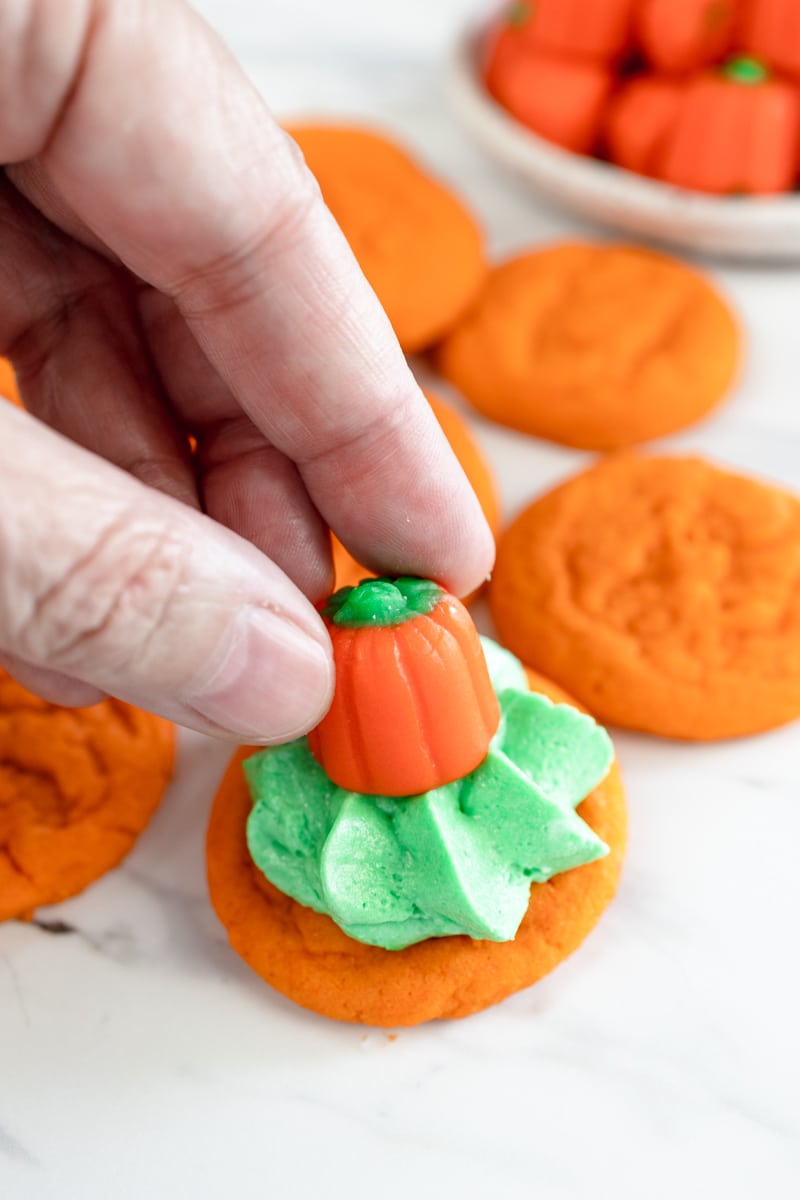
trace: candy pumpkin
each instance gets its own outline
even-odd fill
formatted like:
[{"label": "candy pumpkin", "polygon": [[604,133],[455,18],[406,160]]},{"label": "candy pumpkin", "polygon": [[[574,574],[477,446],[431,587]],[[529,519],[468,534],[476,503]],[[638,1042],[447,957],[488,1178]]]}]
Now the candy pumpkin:
[{"label": "candy pumpkin", "polygon": [[655,174],[659,154],[669,131],[674,125],[682,101],[682,84],[674,79],[658,75],[647,74],[633,78],[613,97],[606,114],[604,130],[604,140],[606,151],[613,162],[629,170],[646,175]]},{"label": "candy pumpkin", "polygon": [[378,578],[334,593],[322,611],[332,641],[337,680],[333,704],[324,719],[309,735],[309,747],[329,777],[342,788],[360,793],[399,796],[421,793],[461,778],[482,762],[501,717],[478,635],[467,611],[459,601],[431,581],[403,578],[393,581]]},{"label": "candy pumpkin", "polygon": [[536,49],[522,35],[516,27],[502,27],[495,35],[489,46],[485,75],[486,90],[519,122],[547,140],[577,153],[589,153],[595,146],[605,105],[613,84],[613,74],[607,66],[587,60],[572,59]]},{"label": "candy pumpkin", "polygon": [[548,53],[582,56],[605,61],[613,60],[626,49],[630,40],[633,10],[636,0],[524,0],[511,4],[505,15],[505,22],[518,31],[531,48]]},{"label": "candy pumpkin", "polygon": [[745,51],[760,58],[771,67],[800,79],[800,3],[796,0],[742,0],[742,6],[738,41]]},{"label": "candy pumpkin", "polygon": [[616,97],[607,116],[605,132],[608,154],[614,162],[683,188],[723,195],[778,193],[792,188],[800,160],[800,90],[794,84],[774,77],[756,59],[734,58],[720,69],[700,71],[681,84],[645,76],[629,83]]},{"label": "candy pumpkin", "polygon": [[738,0],[640,0],[636,15],[636,31],[638,45],[650,63],[659,70],[667,72],[684,72],[700,68],[723,58],[731,49],[734,37]]},{"label": "candy pumpkin", "polygon": [[792,83],[770,77],[768,70],[752,59],[736,58],[720,71],[701,72],[687,85],[674,126],[667,137],[657,173],[661,180],[686,188],[718,194],[767,194],[790,190],[796,178],[800,156],[800,92]]}]

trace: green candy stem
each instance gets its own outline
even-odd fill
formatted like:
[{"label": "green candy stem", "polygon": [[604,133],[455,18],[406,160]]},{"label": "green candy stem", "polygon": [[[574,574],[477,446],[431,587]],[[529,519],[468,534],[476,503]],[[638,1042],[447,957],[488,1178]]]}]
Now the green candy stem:
[{"label": "green candy stem", "polygon": [[380,578],[364,580],[355,587],[344,587],[332,594],[322,611],[335,625],[350,628],[394,626],[432,612],[443,594],[443,590],[432,581],[408,577],[401,577],[396,579]]},{"label": "green candy stem", "polygon": [[721,70],[725,78],[733,82],[748,85],[756,85],[766,82],[770,76],[767,68],[755,58],[744,56],[737,56],[729,61]]}]

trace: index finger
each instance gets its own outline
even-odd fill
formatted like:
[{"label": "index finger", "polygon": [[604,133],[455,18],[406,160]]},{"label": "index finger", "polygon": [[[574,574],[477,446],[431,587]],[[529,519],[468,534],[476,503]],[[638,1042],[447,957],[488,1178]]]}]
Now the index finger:
[{"label": "index finger", "polygon": [[[23,158],[38,155],[50,180],[82,222],[140,277],[173,297],[200,344],[241,405],[273,445],[297,462],[313,501],[356,556],[381,569],[431,575],[461,593],[481,583],[492,563],[492,538],[473,493],[406,365],[390,327],[293,143],[278,127],[223,45],[186,5],[165,0],[126,5],[70,0],[50,9],[49,23],[64,22],[71,32],[59,41],[41,20],[42,7],[18,0],[11,8],[30,10],[24,54],[49,60],[48,88],[33,85],[41,73],[16,69],[0,120],[0,159],[6,143],[24,144]],[[12,26],[0,40],[0,76],[23,56],[23,47]]]}]

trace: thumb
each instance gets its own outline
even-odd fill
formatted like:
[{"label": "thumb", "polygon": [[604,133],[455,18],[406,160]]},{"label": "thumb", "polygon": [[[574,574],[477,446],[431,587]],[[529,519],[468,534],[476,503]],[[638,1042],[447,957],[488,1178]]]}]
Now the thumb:
[{"label": "thumb", "polygon": [[287,577],[252,545],[205,516],[156,491],[64,439],[29,416],[4,404],[0,412],[0,654],[27,667],[32,677],[42,670],[69,676],[190,727],[264,743],[297,737],[320,719],[330,702],[334,671],[329,640],[313,607]]}]

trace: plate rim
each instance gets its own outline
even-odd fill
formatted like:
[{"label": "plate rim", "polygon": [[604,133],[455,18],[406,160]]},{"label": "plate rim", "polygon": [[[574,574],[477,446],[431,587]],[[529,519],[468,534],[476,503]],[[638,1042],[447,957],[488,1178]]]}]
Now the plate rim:
[{"label": "plate rim", "polygon": [[509,168],[540,194],[553,198],[591,220],[673,245],[737,259],[800,260],[800,194],[752,198],[719,198],[693,192],[643,177],[603,160],[577,154],[549,142],[515,120],[485,91],[476,67],[479,46],[486,28],[469,25],[455,41],[446,67],[445,90],[453,114],[489,155]]}]

